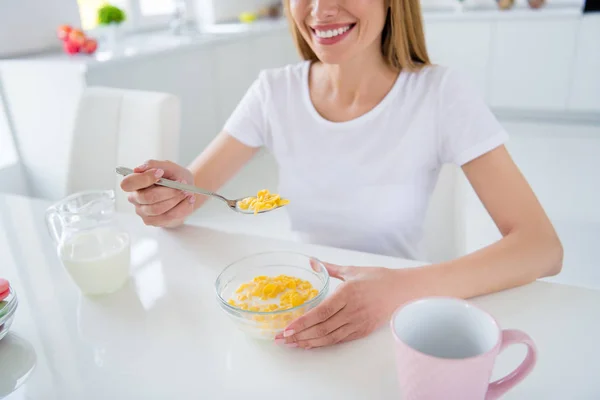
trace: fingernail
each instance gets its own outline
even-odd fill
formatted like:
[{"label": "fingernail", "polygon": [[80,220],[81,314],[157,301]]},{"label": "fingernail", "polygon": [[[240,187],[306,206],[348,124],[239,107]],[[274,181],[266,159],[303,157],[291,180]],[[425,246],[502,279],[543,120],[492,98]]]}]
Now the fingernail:
[{"label": "fingernail", "polygon": [[287,330],[283,332],[283,337],[286,338],[291,336],[295,334],[295,331],[293,330]]},{"label": "fingernail", "polygon": [[281,345],[285,344],[285,340],[283,339],[276,339],[275,342],[276,345]]},{"label": "fingernail", "polygon": [[194,204],[196,200],[196,198],[193,194],[190,198],[189,196],[189,202],[190,204]]},{"label": "fingernail", "polygon": [[164,174],[164,171],[162,169],[158,169],[155,173],[155,177],[157,178],[161,178]]},{"label": "fingernail", "polygon": [[298,344],[296,343],[289,343],[284,345],[289,348],[293,348],[298,347]]}]

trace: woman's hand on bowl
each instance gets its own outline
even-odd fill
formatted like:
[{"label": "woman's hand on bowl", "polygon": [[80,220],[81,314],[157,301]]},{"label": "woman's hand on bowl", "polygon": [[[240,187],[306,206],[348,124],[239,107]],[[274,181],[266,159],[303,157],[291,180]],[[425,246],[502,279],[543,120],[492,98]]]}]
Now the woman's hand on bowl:
[{"label": "woman's hand on bowl", "polygon": [[144,164],[134,169],[134,173],[124,178],[121,183],[121,187],[125,192],[129,192],[128,199],[135,207],[136,212],[142,219],[146,225],[165,227],[173,227],[183,224],[184,220],[194,212],[195,195],[163,186],[154,185],[162,178],[168,179],[184,183],[193,184],[194,178],[190,170],[169,161],[161,161],[149,160]]},{"label": "woman's hand on bowl", "polygon": [[276,338],[276,342],[291,347],[299,347],[307,349],[332,345],[358,339],[368,335],[388,321],[394,311],[403,299],[407,299],[407,290],[401,286],[408,286],[408,282],[403,282],[402,274],[406,271],[375,267],[351,267],[323,263],[331,276],[344,281],[330,297],[326,299],[319,305],[294,321],[280,334]]}]

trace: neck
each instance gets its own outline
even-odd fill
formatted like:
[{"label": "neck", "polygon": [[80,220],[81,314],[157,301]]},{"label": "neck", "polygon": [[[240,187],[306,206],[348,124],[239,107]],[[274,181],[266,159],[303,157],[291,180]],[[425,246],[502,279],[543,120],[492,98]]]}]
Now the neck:
[{"label": "neck", "polygon": [[394,82],[398,73],[388,66],[381,55],[378,47],[375,52],[371,52],[371,54],[362,54],[341,64],[323,64],[323,69],[329,91],[344,102],[352,103],[358,99],[364,93],[368,93],[375,87],[382,85],[387,86],[390,82]]}]

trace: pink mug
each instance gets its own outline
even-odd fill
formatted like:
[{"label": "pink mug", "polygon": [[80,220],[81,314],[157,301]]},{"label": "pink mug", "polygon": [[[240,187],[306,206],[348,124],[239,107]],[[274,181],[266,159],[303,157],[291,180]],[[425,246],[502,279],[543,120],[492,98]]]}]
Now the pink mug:
[{"label": "pink mug", "polygon": [[[433,297],[416,300],[401,307],[394,314],[391,320],[391,327],[396,343],[396,355],[399,381],[404,400],[427,400],[450,399],[473,400],[492,400],[497,399],[525,378],[532,370],[536,364],[537,352],[534,342],[526,333],[516,330],[502,330],[492,316],[466,301],[452,298]],[[525,344],[528,348],[526,358],[516,370],[500,380],[490,383],[495,360],[499,353],[510,345],[518,343]]]}]

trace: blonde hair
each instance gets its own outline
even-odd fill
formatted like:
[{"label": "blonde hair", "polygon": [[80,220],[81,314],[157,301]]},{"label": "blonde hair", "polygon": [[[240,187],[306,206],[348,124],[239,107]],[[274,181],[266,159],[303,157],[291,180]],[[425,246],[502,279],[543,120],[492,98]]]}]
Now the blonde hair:
[{"label": "blonde hair", "polygon": [[[397,71],[406,70],[414,71],[430,64],[426,46],[420,4],[420,0],[386,0],[387,12],[386,20],[382,33],[381,49],[383,57],[388,65]],[[289,0],[284,0],[285,9],[294,41],[300,55],[304,60],[319,61],[317,56],[302,36],[291,16]]]}]

